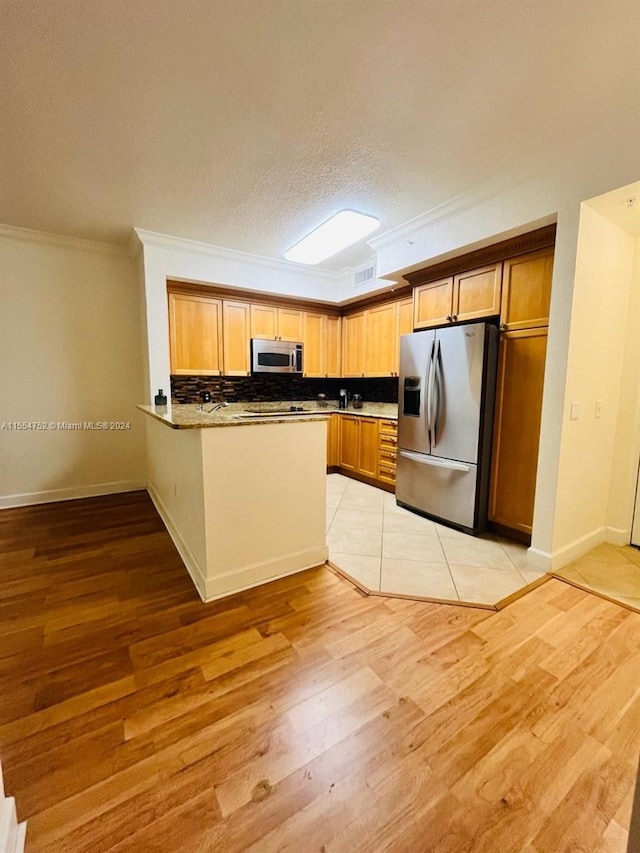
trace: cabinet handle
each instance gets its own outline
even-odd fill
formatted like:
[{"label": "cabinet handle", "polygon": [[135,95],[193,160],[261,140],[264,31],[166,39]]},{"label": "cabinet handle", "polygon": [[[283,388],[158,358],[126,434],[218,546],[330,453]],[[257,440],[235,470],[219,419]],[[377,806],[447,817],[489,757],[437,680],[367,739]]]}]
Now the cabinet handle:
[{"label": "cabinet handle", "polygon": [[457,315],[454,315],[453,314],[452,319],[454,322],[457,321],[458,317]]},{"label": "cabinet handle", "polygon": [[447,315],[446,319],[447,319],[448,322],[452,322],[453,319],[452,315]]},{"label": "cabinet handle", "polygon": [[507,324],[505,323],[500,323],[499,326],[499,330],[502,331],[507,331]]}]

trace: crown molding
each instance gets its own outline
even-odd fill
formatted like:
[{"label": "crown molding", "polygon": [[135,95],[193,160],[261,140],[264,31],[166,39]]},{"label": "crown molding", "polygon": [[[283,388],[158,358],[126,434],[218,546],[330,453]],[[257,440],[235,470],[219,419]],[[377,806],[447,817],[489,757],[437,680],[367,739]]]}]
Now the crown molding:
[{"label": "crown molding", "polygon": [[287,273],[298,271],[308,276],[333,281],[339,281],[345,278],[349,273],[349,267],[337,272],[313,268],[307,265],[245,252],[199,241],[192,240],[134,228],[135,233],[143,246],[168,250],[200,254],[228,261],[247,263],[267,269]]},{"label": "crown molding", "polygon": [[38,243],[63,248],[95,252],[127,258],[130,254],[129,248],[113,244],[45,232],[14,226],[0,224],[0,237],[21,240],[27,242]]},{"label": "crown molding", "polygon": [[504,193],[511,185],[504,177],[490,182],[486,182],[451,198],[433,207],[413,218],[372,238],[367,243],[376,253],[395,245],[410,240],[412,236],[428,229],[436,224],[447,220],[482,205]]}]

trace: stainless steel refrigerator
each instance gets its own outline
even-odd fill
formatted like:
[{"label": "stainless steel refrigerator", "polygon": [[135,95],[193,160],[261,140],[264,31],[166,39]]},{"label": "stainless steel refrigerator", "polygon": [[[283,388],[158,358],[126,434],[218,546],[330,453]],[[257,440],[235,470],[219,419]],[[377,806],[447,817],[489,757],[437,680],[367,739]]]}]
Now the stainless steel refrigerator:
[{"label": "stainless steel refrigerator", "polygon": [[498,330],[493,324],[477,323],[422,331],[400,337],[400,360],[398,444],[396,483],[396,503],[470,533],[480,533],[486,526],[492,430],[496,375]]}]

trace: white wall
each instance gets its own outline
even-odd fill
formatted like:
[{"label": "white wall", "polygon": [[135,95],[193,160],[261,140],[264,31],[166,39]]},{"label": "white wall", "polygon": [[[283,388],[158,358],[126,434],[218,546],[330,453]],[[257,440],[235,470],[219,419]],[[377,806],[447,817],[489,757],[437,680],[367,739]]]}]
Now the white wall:
[{"label": "white wall", "polygon": [[[571,512],[557,513],[552,549],[557,567],[606,539],[607,518],[616,433],[618,428],[631,281],[632,277],[635,241],[632,236],[597,212],[588,204],[583,204],[580,218],[568,358],[565,409],[565,426],[562,437],[558,475],[557,507],[571,507]],[[579,418],[569,419],[570,406],[576,403],[580,406]],[[601,417],[596,417],[596,401],[602,401]],[[621,439],[626,431],[626,417],[620,423]],[[634,387],[633,402],[638,394]]]},{"label": "white wall", "polygon": [[146,483],[143,415],[135,407],[143,395],[142,370],[143,358],[137,280],[134,261],[126,255],[92,244],[5,227],[0,229],[0,421],[5,424],[22,423],[130,422],[131,430],[14,430],[0,427],[0,506],[12,506],[144,488]]},{"label": "white wall", "polygon": [[635,237],[634,255],[628,302],[626,310],[627,324],[623,361],[620,379],[620,397],[612,462],[606,523],[607,531],[607,541],[617,544],[629,543],[630,531],[640,452],[640,237]]}]

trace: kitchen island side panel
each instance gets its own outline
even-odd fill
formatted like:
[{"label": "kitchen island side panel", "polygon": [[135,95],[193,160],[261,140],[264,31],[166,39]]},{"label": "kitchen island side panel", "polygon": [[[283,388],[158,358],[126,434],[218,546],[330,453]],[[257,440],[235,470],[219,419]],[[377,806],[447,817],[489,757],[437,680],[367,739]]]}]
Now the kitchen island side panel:
[{"label": "kitchen island side panel", "polygon": [[324,563],[327,557],[325,525],[326,475],[326,420],[252,425],[235,428],[201,430],[202,442],[207,561],[206,598],[213,598]]},{"label": "kitchen island side panel", "polygon": [[146,417],[147,444],[148,487],[149,494],[169,533],[202,598],[206,597],[206,567],[207,563],[203,487],[201,429],[185,430],[172,429],[152,417]]}]

